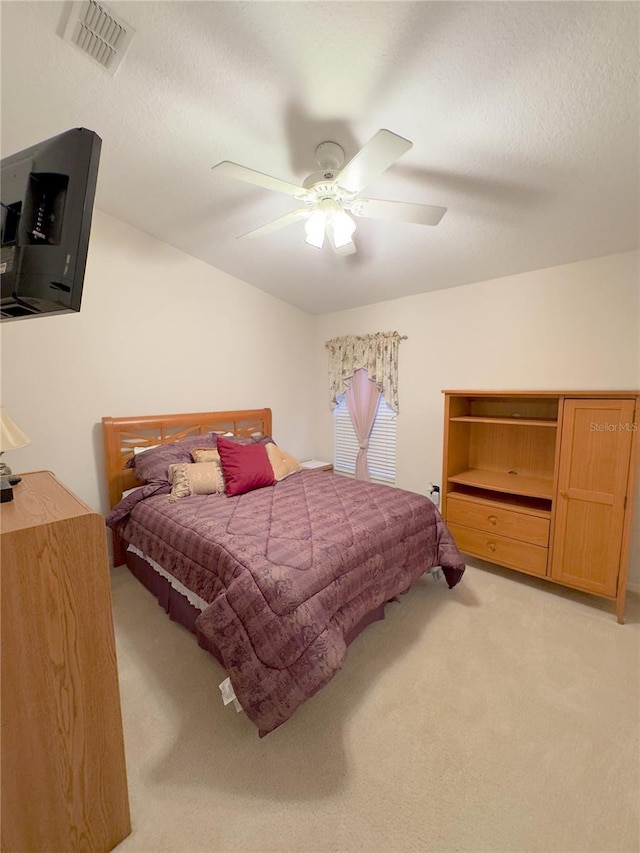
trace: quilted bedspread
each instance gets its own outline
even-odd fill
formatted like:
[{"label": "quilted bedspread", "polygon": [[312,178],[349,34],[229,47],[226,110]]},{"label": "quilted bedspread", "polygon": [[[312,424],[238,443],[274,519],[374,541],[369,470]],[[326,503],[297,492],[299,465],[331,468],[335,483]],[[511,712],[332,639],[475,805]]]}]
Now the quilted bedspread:
[{"label": "quilted bedspread", "polygon": [[197,619],[197,630],[218,647],[242,708],[264,734],[279,726],[336,674],[346,660],[346,637],[351,629],[376,607],[408,589],[413,581],[432,567],[441,566],[450,588],[460,581],[465,565],[435,505],[425,496],[395,488],[353,480],[334,474],[303,470],[274,485],[239,496],[209,495],[170,500],[163,487],[144,486],[120,502],[106,520],[108,524],[210,604]]}]

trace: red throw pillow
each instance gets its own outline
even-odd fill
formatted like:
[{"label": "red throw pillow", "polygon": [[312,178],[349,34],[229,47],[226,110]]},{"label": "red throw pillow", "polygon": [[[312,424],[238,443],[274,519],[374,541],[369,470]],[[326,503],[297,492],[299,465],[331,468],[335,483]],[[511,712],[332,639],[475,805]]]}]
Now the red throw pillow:
[{"label": "red throw pillow", "polygon": [[264,444],[240,445],[222,437],[218,437],[217,446],[225,481],[225,492],[227,496],[235,496],[263,487],[275,485],[274,473]]}]

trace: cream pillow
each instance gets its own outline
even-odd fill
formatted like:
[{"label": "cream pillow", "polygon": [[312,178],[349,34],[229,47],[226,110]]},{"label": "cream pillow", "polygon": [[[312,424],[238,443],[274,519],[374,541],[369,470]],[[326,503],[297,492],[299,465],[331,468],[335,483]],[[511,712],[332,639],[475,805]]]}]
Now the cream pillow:
[{"label": "cream pillow", "polygon": [[301,470],[300,463],[290,454],[283,450],[273,443],[266,444],[267,454],[272,467],[275,480],[279,481]]},{"label": "cream pillow", "polygon": [[220,455],[216,449],[208,448],[202,448],[200,449],[196,448],[191,451],[191,456],[194,462],[200,463],[209,462],[214,462],[220,464]]},{"label": "cream pillow", "polygon": [[169,466],[169,479],[172,486],[171,497],[175,499],[187,496],[224,493],[225,486],[221,468],[219,463],[211,462],[197,462],[193,463],[185,463],[173,464]]}]

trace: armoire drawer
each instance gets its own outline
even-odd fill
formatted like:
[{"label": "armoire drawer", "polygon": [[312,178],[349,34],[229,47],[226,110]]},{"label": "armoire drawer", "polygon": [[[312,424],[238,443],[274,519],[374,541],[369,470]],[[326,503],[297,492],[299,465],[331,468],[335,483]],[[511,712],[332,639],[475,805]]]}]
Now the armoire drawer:
[{"label": "armoire drawer", "polygon": [[458,524],[519,540],[530,544],[547,548],[549,541],[550,523],[549,519],[497,506],[486,501],[448,496],[447,501],[447,522]]},{"label": "armoire drawer", "polygon": [[534,575],[545,576],[549,549],[503,536],[497,535],[447,521],[447,525],[458,547],[461,551],[504,566],[517,569]]}]

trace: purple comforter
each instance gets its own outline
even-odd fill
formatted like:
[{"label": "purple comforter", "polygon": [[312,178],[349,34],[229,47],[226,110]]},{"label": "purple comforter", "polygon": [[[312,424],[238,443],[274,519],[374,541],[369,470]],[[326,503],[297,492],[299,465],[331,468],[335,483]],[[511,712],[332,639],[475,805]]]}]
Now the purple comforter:
[{"label": "purple comforter", "polygon": [[326,684],[342,666],[346,655],[345,635],[369,612],[410,587],[411,583],[431,567],[441,566],[451,588],[461,579],[465,565],[436,507],[423,495],[314,471],[301,471],[275,485],[235,497],[212,495],[169,500],[168,487],[144,486],[120,502],[106,519],[108,524],[210,604],[197,619],[197,630],[219,648],[239,702],[263,734],[286,721],[300,705]]}]

